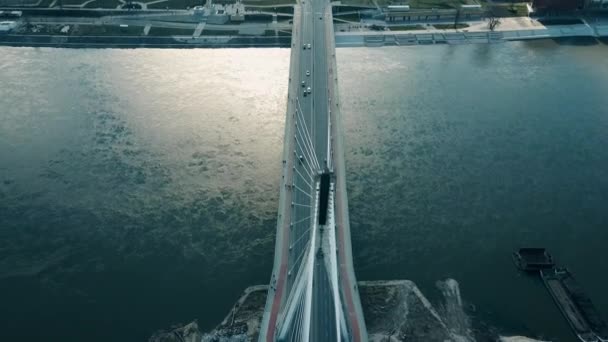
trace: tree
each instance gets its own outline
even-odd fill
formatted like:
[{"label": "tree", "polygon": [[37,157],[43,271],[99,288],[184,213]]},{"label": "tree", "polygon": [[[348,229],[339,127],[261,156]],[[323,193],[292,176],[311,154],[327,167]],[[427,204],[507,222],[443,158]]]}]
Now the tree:
[{"label": "tree", "polygon": [[509,11],[515,14],[516,14],[517,11],[515,5],[517,1],[518,0],[511,0],[510,3],[510,7]]},{"label": "tree", "polygon": [[500,18],[497,17],[494,13],[492,9],[490,9],[486,14],[486,15],[488,19],[488,29],[489,27],[490,31],[494,31],[497,26],[500,25]]},{"label": "tree", "polygon": [[461,8],[458,8],[455,16],[454,23],[454,29],[458,29],[458,26],[461,14]]}]

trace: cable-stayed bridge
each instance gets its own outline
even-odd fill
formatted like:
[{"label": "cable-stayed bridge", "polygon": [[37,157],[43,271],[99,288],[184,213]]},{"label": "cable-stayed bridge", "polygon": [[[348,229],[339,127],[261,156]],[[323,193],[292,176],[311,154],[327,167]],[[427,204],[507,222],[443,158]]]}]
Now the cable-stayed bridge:
[{"label": "cable-stayed bridge", "polygon": [[283,159],[283,164],[274,266],[260,334],[260,341],[367,341],[367,335],[352,263],[352,259],[340,112],[338,93],[332,11],[328,0],[305,0],[299,2],[294,11],[288,102]]}]

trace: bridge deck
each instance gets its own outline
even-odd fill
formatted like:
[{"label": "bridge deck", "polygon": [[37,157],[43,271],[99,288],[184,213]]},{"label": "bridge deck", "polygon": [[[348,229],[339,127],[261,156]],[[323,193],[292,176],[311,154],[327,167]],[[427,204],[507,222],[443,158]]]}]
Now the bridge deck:
[{"label": "bridge deck", "polygon": [[[345,340],[352,341],[366,341],[367,337],[353,269],[345,180],[335,54],[335,47],[331,6],[327,0],[304,0],[296,6],[294,13],[288,104],[286,120],[283,170],[277,226],[277,236],[274,267],[260,335],[260,341],[277,341],[281,333],[286,340],[327,341]],[[325,246],[320,241],[324,231],[317,224],[318,207],[315,194],[318,182],[318,174],[331,169],[335,176],[335,199],[331,212],[334,225],[326,228],[336,231],[332,235],[338,249],[334,258],[326,258],[327,251],[316,253]],[[304,294],[304,300],[293,300],[292,292]],[[309,281],[306,291],[296,282]],[[299,305],[305,308],[288,308],[288,305]]]}]

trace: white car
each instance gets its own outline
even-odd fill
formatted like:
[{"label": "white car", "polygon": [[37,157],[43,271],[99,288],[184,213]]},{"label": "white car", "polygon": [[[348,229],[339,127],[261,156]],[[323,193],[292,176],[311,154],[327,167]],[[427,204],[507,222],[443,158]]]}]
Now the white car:
[{"label": "white car", "polygon": [[309,94],[311,93],[311,89],[309,86],[306,91],[307,91],[308,95]]},{"label": "white car", "polygon": [[311,44],[307,44],[307,48],[310,49],[311,49]]},{"label": "white car", "polygon": [[301,84],[302,87],[305,87],[306,85],[305,81],[302,81]]},{"label": "white car", "polygon": [[310,72],[308,69],[306,72],[306,76],[310,76]]},{"label": "white car", "polygon": [[308,96],[307,95],[307,91],[308,90],[304,89],[303,94],[304,97]]}]

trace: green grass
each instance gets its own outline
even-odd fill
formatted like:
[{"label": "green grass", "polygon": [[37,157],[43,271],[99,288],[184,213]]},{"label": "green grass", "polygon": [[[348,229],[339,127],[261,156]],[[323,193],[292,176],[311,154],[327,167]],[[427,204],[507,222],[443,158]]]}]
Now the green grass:
[{"label": "green grass", "polygon": [[356,11],[375,9],[371,7],[359,6],[347,5],[349,6],[333,6],[332,9],[332,13],[335,15],[333,16],[338,15],[341,13]]},{"label": "green grass", "polygon": [[497,17],[516,17],[527,16],[528,14],[527,10],[526,3],[517,3],[511,4],[507,3],[495,4],[487,4],[487,10],[493,13]]},{"label": "green grass", "polygon": [[[409,5],[413,9],[429,9],[433,8],[442,9],[448,9],[457,8],[463,4],[477,4],[476,0],[375,0],[379,7],[385,7],[391,5]],[[346,5],[371,6],[376,6],[372,0],[343,0],[341,4]]]},{"label": "green grass", "polygon": [[43,8],[48,8],[50,5],[54,0],[44,0],[36,7]]},{"label": "green grass", "polygon": [[[290,31],[284,31],[280,30],[277,32],[277,36],[290,36],[292,35]],[[275,30],[265,30],[264,35],[265,36],[275,36]]]},{"label": "green grass", "polygon": [[464,4],[469,4],[473,3],[469,0],[412,0],[408,3],[412,9],[429,9],[433,8],[440,9],[449,9],[458,8]]},{"label": "green grass", "polygon": [[121,28],[120,26],[108,25],[77,25],[70,30],[70,35],[75,36],[138,36],[143,34],[143,26],[129,26],[125,28]]},{"label": "green grass", "polygon": [[[440,9],[448,9],[457,8],[463,4],[478,4],[473,0],[375,0],[379,7],[385,7],[391,5],[409,5],[413,9],[429,9],[433,8]],[[371,6],[376,6],[372,0],[343,0],[341,4],[348,5]]]},{"label": "green grass", "polygon": [[512,5],[514,6],[509,6],[509,12],[516,16],[528,16],[528,12],[527,8],[526,3],[516,3]]},{"label": "green grass", "polygon": [[237,30],[203,30],[203,33],[202,31],[201,36],[213,36],[232,35],[238,35],[239,31]]},{"label": "green grass", "polygon": [[392,31],[400,31],[419,30],[423,30],[426,28],[422,25],[400,25],[398,26],[389,26],[389,30]]},{"label": "green grass", "polygon": [[464,23],[459,23],[455,25],[453,24],[437,24],[431,25],[437,29],[454,29],[454,28],[458,29],[465,28],[469,27],[469,25]]},{"label": "green grass", "polygon": [[244,0],[241,2],[245,5],[269,6],[276,5],[283,5],[296,4],[296,0]]},{"label": "green grass", "polygon": [[[369,7],[375,7],[374,1],[370,0],[342,0],[341,3],[343,5],[364,6]],[[385,0],[379,0],[377,1],[379,5],[379,6],[383,6],[381,2],[388,2]]]},{"label": "green grass", "polygon": [[149,32],[147,36],[163,36],[184,35],[189,35],[191,36],[194,32],[194,28],[190,29],[180,28],[155,27],[152,27]]},{"label": "green grass", "polygon": [[148,5],[148,8],[153,9],[163,9],[167,8],[172,9],[182,9],[191,8],[195,6],[200,6],[205,4],[205,1],[201,0],[169,0],[167,1]]},{"label": "green grass", "polygon": [[245,8],[248,11],[255,11],[274,12],[286,14],[293,14],[294,10],[294,6],[282,6],[274,8],[247,5]]},{"label": "green grass", "polygon": [[62,5],[80,5],[86,1],[87,0],[58,0],[56,4],[54,5],[59,8],[59,4],[62,3]]},{"label": "green grass", "polygon": [[334,19],[340,19],[349,21],[358,22],[360,21],[360,17],[359,14],[349,14],[345,15],[336,15],[335,14]]},{"label": "green grass", "polygon": [[272,17],[271,15],[259,14],[245,14],[245,21],[248,22],[272,22]]},{"label": "green grass", "polygon": [[120,5],[120,2],[117,0],[96,0],[86,5],[85,8],[106,8],[113,9]]}]

